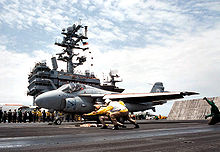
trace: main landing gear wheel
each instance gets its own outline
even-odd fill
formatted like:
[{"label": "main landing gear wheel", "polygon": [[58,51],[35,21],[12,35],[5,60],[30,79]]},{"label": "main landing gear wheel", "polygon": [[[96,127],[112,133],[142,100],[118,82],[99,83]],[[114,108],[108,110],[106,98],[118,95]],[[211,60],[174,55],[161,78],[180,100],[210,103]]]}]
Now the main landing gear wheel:
[{"label": "main landing gear wheel", "polygon": [[55,120],[54,124],[59,125],[61,125],[62,121],[59,117],[58,119]]}]

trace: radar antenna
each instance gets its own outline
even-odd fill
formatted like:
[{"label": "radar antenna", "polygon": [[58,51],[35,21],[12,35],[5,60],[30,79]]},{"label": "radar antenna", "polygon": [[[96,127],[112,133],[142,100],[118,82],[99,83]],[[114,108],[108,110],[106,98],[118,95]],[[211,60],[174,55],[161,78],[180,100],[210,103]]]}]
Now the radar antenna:
[{"label": "radar antenna", "polygon": [[117,73],[119,72],[116,70],[110,70],[109,75],[110,76],[110,80],[109,81],[107,77],[107,81],[105,81],[105,83],[109,83],[113,86],[116,86],[117,81],[118,82],[122,82],[123,81]]},{"label": "radar antenna", "polygon": [[[79,43],[81,43],[84,45],[82,46],[89,44],[84,40],[88,39],[87,34],[87,26],[82,26],[81,23],[78,25],[74,24],[71,26],[65,29],[66,28],[63,28],[61,34],[65,36],[63,36],[63,41],[61,42],[55,42],[55,44],[64,48],[61,53],[57,53],[56,55],[58,55],[58,60],[60,60],[66,62],[67,62],[67,72],[72,73],[74,73],[74,68],[75,68],[80,65],[84,65],[82,64],[87,61],[85,56],[80,56],[79,53],[74,53],[75,49],[80,49],[82,52],[90,48],[86,47],[80,47]],[[78,32],[80,29],[84,28],[85,30],[85,31],[84,35]],[[74,63],[73,62],[73,57],[76,57],[76,59]]]}]

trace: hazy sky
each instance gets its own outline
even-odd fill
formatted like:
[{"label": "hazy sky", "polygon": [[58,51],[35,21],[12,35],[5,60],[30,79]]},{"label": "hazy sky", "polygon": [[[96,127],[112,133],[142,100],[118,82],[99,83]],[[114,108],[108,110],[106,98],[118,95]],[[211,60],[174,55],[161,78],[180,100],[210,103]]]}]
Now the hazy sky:
[{"label": "hazy sky", "polygon": [[[28,104],[32,104],[32,97],[26,95],[28,82],[28,74],[36,62],[46,59],[51,68],[50,58],[63,49],[54,45],[55,40],[62,38],[60,33],[62,28],[70,26],[81,19],[83,24],[88,26],[89,47],[92,52],[94,68],[90,68],[87,64],[79,69],[89,69],[94,72],[101,80],[103,76],[103,72],[107,74],[110,69],[117,69],[124,81],[118,85],[126,89],[126,92],[149,92],[152,86],[148,84],[159,81],[164,82],[166,90],[185,91],[197,91],[201,95],[194,98],[201,98],[205,96],[219,96],[220,92],[220,4],[218,0],[151,0],[147,1],[141,0],[110,0],[106,1],[100,0],[62,0],[58,1],[28,0],[0,0],[0,102],[7,102]],[[158,113],[167,115],[173,103],[169,102],[163,106],[158,108]]]}]

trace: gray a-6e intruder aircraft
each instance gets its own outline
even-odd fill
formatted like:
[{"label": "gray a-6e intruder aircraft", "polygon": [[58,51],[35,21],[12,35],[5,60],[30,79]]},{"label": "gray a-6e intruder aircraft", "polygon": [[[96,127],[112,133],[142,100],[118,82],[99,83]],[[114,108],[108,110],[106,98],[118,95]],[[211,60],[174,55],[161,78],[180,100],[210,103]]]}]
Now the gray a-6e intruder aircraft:
[{"label": "gray a-6e intruder aircraft", "polygon": [[122,100],[130,112],[144,111],[145,110],[151,109],[155,112],[155,108],[154,106],[163,104],[170,100],[182,98],[187,95],[194,95],[199,93],[193,92],[164,92],[164,88],[162,83],[157,82],[154,85],[150,93],[119,93],[107,91],[83,84],[73,83],[66,84],[62,86],[56,90],[46,92],[40,95],[35,99],[37,105],[41,108],[45,108],[50,110],[61,111],[65,113],[83,114],[91,112],[95,109],[94,104],[100,103],[104,103],[105,99],[116,100]]}]

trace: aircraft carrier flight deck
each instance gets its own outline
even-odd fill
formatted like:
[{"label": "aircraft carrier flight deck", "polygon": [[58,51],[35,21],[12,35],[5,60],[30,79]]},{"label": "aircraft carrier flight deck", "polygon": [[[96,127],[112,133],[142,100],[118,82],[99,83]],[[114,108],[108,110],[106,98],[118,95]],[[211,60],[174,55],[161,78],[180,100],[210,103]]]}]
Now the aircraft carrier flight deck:
[{"label": "aircraft carrier flight deck", "polygon": [[206,151],[219,152],[220,148],[220,124],[212,125],[208,125],[206,120],[196,121],[180,121],[158,120],[159,121],[151,120],[141,120],[137,122],[141,125],[139,129],[134,129],[132,124],[126,124],[127,128],[121,128],[118,130],[112,130],[112,125],[107,129],[101,129],[98,127],[87,127],[90,125],[95,123],[87,122],[87,126],[80,123],[72,122],[67,123],[65,122],[61,125],[49,125],[46,123],[36,123],[6,124],[1,123],[0,128],[0,151],[30,151],[34,152],[45,151],[63,151],[61,152],[70,151],[152,151],[163,152],[167,151],[184,152]]}]

